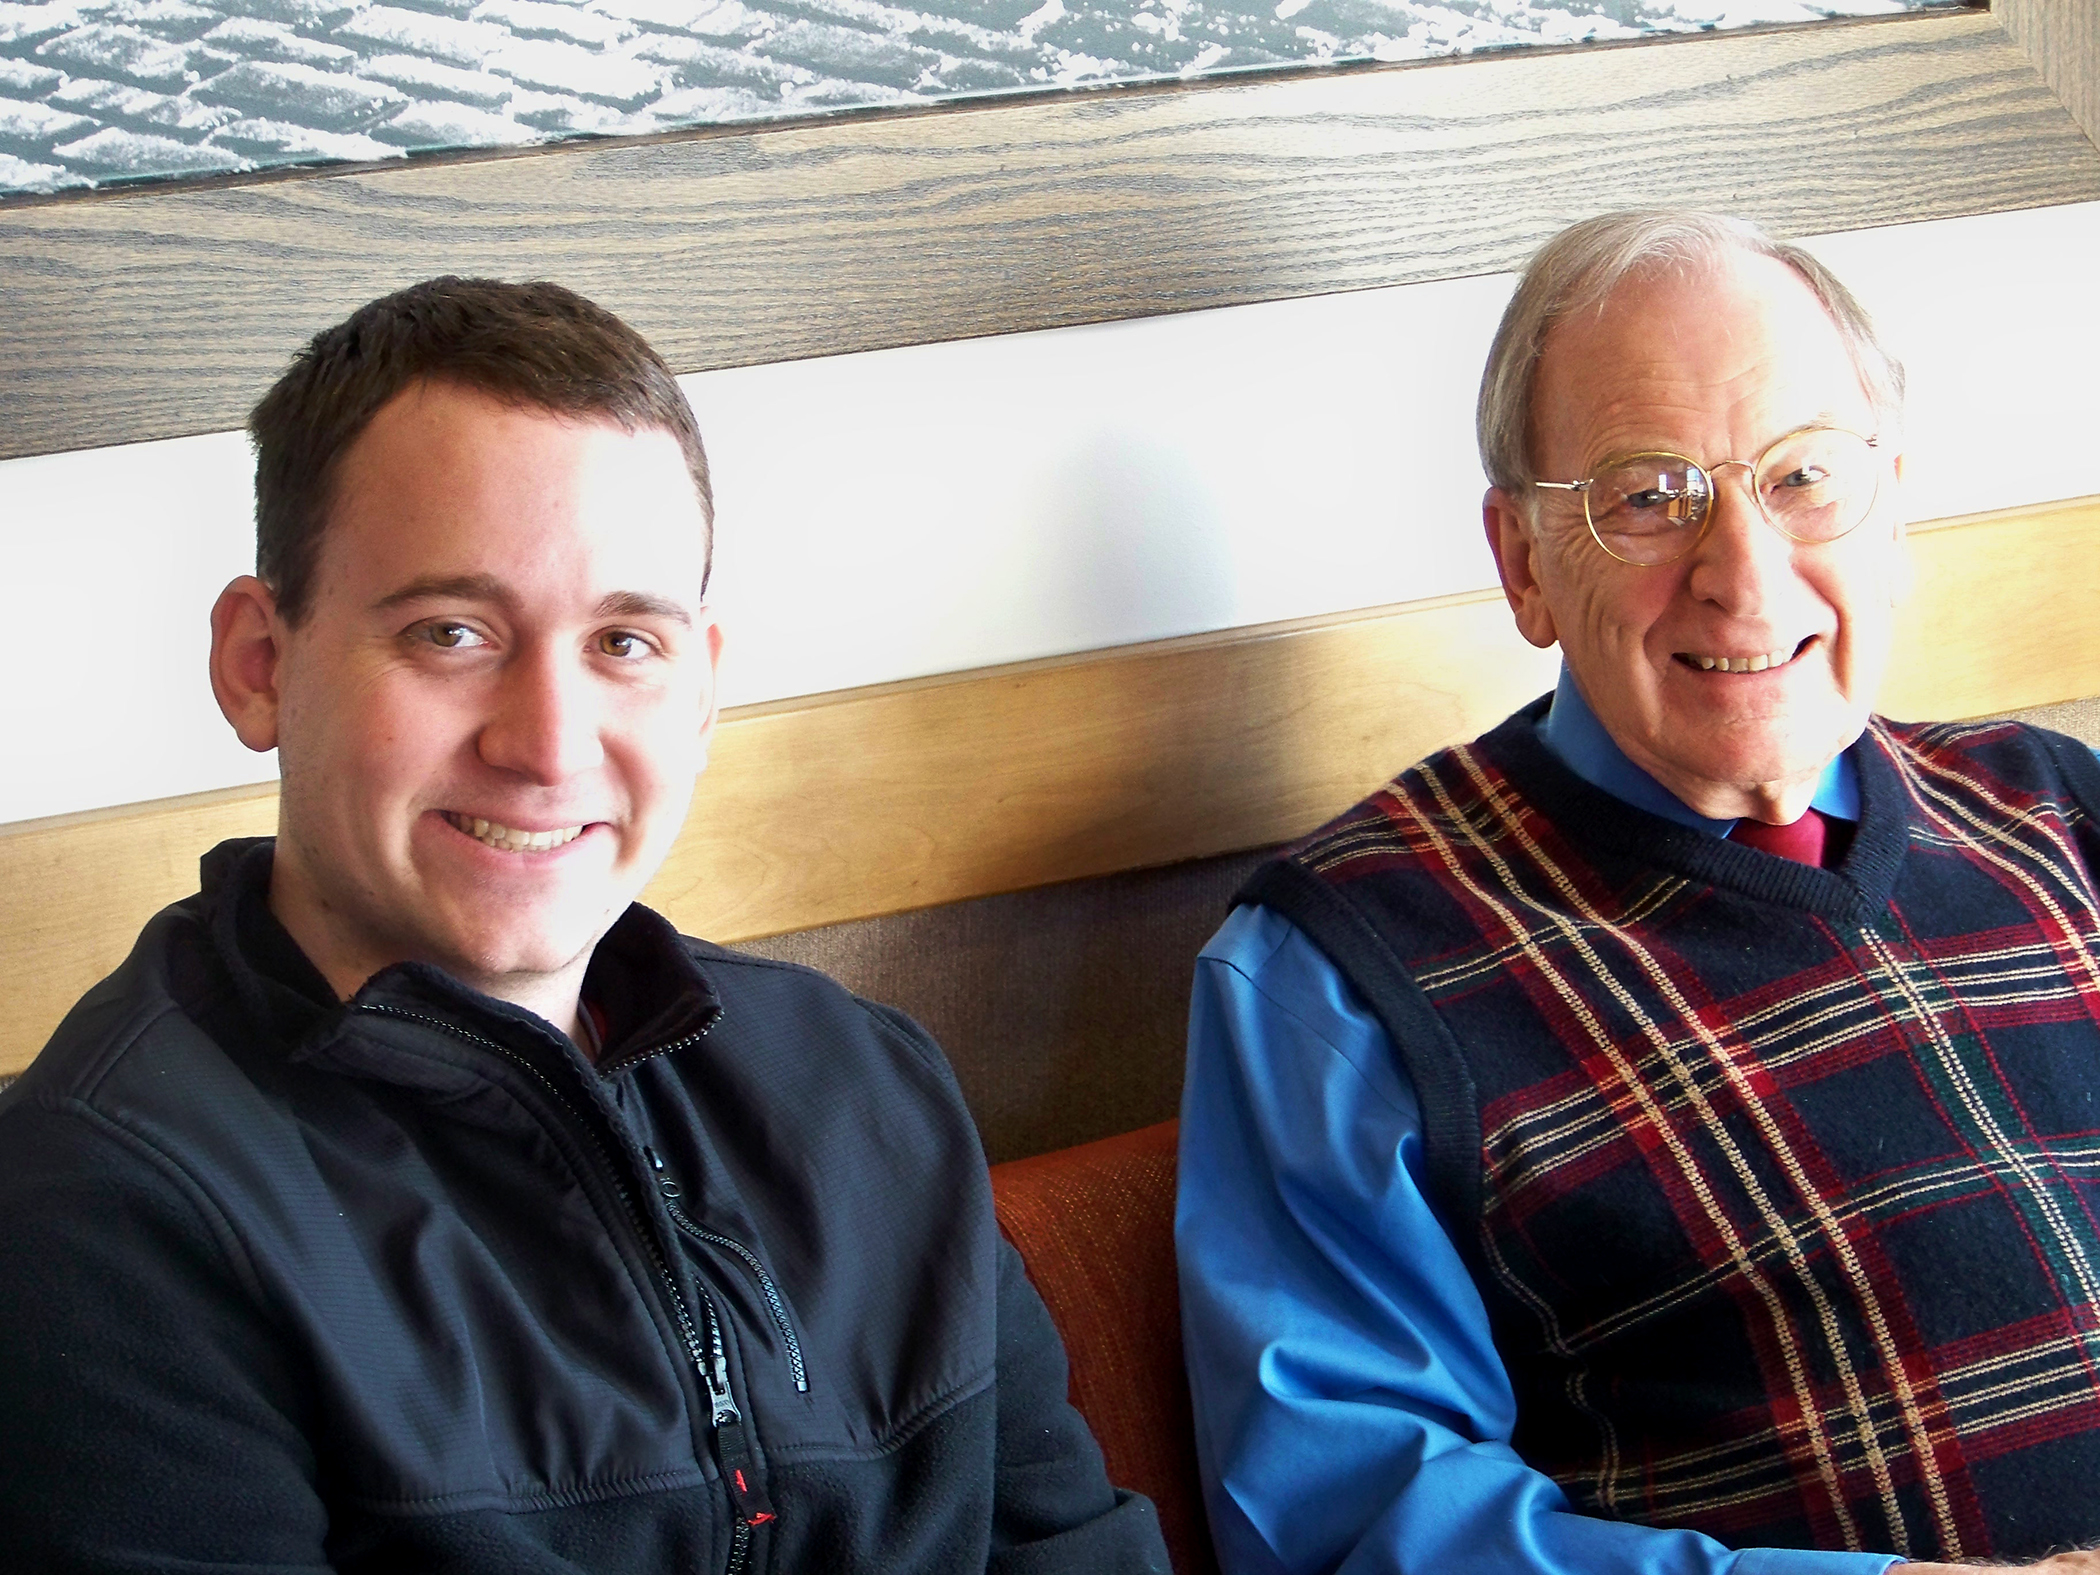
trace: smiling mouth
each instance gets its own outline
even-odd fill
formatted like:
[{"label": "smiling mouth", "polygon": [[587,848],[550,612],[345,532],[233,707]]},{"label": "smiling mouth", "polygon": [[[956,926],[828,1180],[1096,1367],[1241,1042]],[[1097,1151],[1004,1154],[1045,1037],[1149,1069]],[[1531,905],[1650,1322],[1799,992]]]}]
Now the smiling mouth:
[{"label": "smiling mouth", "polygon": [[1730,673],[1755,673],[1783,667],[1799,657],[1811,641],[1804,640],[1796,647],[1746,656],[1712,655],[1681,652],[1675,654],[1675,660],[1702,671]]},{"label": "smiling mouth", "polygon": [[575,840],[585,828],[581,825],[536,832],[522,831],[483,819],[448,811],[442,813],[449,824],[487,846],[503,852],[518,853],[552,850]]}]

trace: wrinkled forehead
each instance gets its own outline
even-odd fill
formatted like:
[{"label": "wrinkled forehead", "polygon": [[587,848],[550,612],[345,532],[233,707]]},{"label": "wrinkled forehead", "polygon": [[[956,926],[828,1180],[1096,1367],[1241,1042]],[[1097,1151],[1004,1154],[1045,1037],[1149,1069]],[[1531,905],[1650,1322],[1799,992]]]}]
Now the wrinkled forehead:
[{"label": "wrinkled forehead", "polygon": [[[1599,299],[1558,319],[1546,336],[1538,369],[1531,433],[1534,457],[1542,464],[1568,463],[1571,443],[1592,460],[1595,446],[1645,445],[1681,432],[1684,441],[1719,438],[1708,429],[1725,428],[1735,442],[1763,443],[1794,426],[1825,420],[1872,431],[1876,418],[1853,352],[1831,314],[1806,281],[1784,262],[1757,254],[1729,253],[1706,262],[1650,268],[1627,277]],[[1743,454],[1693,454],[1697,458],[1749,457]]]},{"label": "wrinkled forehead", "polygon": [[1813,362],[1819,370],[1836,362],[1850,368],[1851,357],[1838,324],[1807,279],[1782,260],[1755,252],[1728,251],[1703,259],[1652,264],[1637,269],[1566,314],[1554,329],[1577,339],[1589,332],[1683,352],[1692,343],[1709,342],[1770,347]]}]

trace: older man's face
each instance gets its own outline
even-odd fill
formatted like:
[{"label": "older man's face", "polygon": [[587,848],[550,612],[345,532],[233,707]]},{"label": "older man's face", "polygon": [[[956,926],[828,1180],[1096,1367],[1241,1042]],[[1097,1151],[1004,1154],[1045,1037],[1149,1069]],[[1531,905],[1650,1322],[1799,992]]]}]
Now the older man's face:
[{"label": "older man's face", "polygon": [[[1719,472],[1714,515],[1702,540],[1679,562],[1646,568],[1616,561],[1593,541],[1576,494],[1487,495],[1487,527],[1520,628],[1535,645],[1559,643],[1579,689],[1625,754],[1691,807],[1712,818],[1794,819],[1806,806],[1823,768],[1861,733],[1886,663],[1894,605],[1907,585],[1908,563],[1891,474],[1873,514],[1844,539],[1814,546],[1788,540],[1759,515],[1740,467]],[[1834,324],[1800,277],[1771,258],[1735,254],[1693,275],[1640,278],[1620,287],[1600,313],[1565,318],[1549,334],[1537,375],[1533,444],[1536,475],[1553,480],[1580,480],[1610,457],[1656,450],[1682,454],[1710,468],[1730,459],[1752,460],[1777,437],[1810,423],[1835,424],[1894,445],[1897,433],[1883,433]],[[1701,658],[1764,659],[1763,671],[1727,672]]]}]

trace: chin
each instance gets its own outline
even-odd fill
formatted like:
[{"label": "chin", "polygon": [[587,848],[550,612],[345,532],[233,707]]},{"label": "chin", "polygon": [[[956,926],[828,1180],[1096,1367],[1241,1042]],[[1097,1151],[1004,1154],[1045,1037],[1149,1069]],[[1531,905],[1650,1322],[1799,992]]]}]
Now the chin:
[{"label": "chin", "polygon": [[483,982],[523,976],[557,975],[590,953],[602,932],[595,927],[573,924],[558,926],[551,925],[453,936],[438,956],[440,966],[491,994]]},{"label": "chin", "polygon": [[1686,766],[1695,781],[1710,784],[1716,789],[1752,794],[1788,784],[1796,784],[1817,779],[1843,746],[1839,745],[1824,753],[1796,749],[1719,751],[1694,767]]}]

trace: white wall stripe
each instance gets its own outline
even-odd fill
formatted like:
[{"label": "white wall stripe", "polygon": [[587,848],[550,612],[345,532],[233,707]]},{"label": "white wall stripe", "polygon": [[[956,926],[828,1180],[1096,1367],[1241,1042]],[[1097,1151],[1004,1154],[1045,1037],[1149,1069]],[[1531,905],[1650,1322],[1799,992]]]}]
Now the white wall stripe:
[{"label": "white wall stripe", "polygon": [[[1442,594],[1493,583],[1480,535],[1470,412],[1479,365],[1510,280],[1490,277],[696,375],[686,380],[716,465],[721,514],[718,596],[731,636],[724,699],[735,704]],[[268,779],[273,768],[227,734],[204,683],[205,613],[219,585],[249,564],[249,459],[239,434],[0,461],[0,618],[27,660],[0,696],[0,822]],[[1908,507],[1925,519],[2100,492],[2089,369],[2100,364],[2100,307],[2087,276],[2100,247],[2100,203],[1849,233],[1816,244],[1866,301],[1913,372]]]}]

